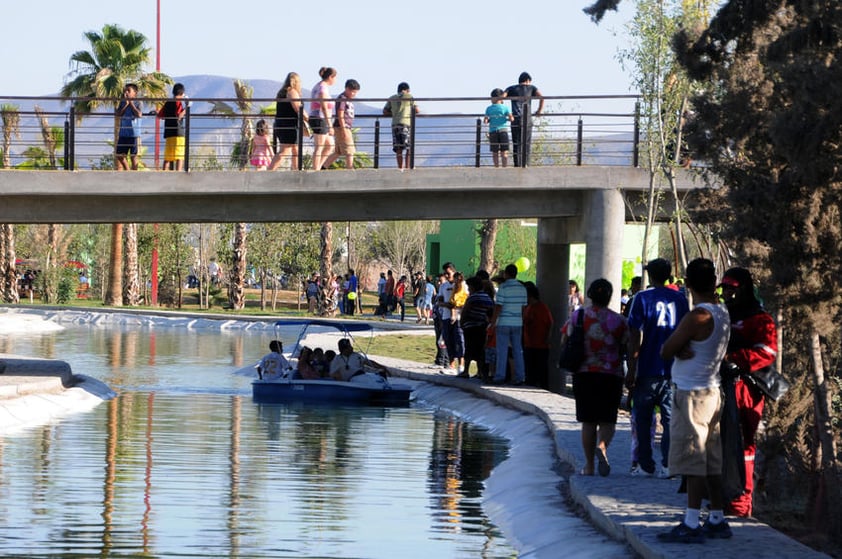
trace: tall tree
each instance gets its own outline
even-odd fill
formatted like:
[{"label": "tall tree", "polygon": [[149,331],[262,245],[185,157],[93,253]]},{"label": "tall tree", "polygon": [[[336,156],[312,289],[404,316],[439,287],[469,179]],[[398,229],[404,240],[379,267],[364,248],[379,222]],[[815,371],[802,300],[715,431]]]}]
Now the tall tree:
[{"label": "tall tree", "polygon": [[[4,224],[2,228],[2,239],[3,257],[0,261],[0,273],[2,273],[2,293],[4,302],[17,303],[19,298],[17,283],[14,225]],[[17,106],[3,103],[0,107],[0,121],[3,127],[2,168],[9,168],[11,164],[11,144],[13,137],[19,137],[19,129],[20,117]]]},{"label": "tall tree", "polygon": [[240,140],[233,147],[230,159],[231,163],[241,170],[246,169],[249,165],[249,158],[254,132],[251,115],[252,107],[253,87],[236,78],[233,83],[236,108],[223,101],[214,101],[211,110],[211,114],[219,114],[234,118],[239,114],[241,120],[240,133]]},{"label": "tall tree", "polygon": [[247,265],[247,223],[237,223],[234,228],[234,232],[232,244],[233,250],[229,279],[228,294],[229,292],[229,303],[234,310],[240,310],[245,308],[245,296],[244,292],[245,284],[245,277]]},{"label": "tall tree", "polygon": [[56,151],[59,145],[63,144],[63,129],[56,127],[51,127],[46,114],[41,107],[35,105],[34,110],[39,120],[41,130],[42,140],[49,159],[50,168],[55,169],[57,165]]},{"label": "tall tree", "polygon": [[480,244],[480,256],[479,269],[487,271],[492,276],[496,275],[499,264],[495,258],[495,248],[497,235],[499,224],[499,220],[495,218],[483,220],[479,228]]},{"label": "tall tree", "polygon": [[784,304],[784,321],[795,323],[788,331],[799,350],[785,357],[791,371],[810,369],[812,378],[795,381],[812,382],[816,443],[812,449],[815,457],[808,516],[836,539],[842,534],[842,493],[838,457],[838,423],[834,424],[832,411],[834,392],[839,390],[840,322],[842,315],[842,219],[842,179],[839,174],[842,159],[842,69],[842,4],[834,0],[782,0],[775,2],[748,2],[728,0],[701,34],[686,30],[676,38],[676,49],[690,76],[708,85],[693,101],[694,114],[688,141],[724,185],[717,194],[725,199],[731,234],[754,271],[774,287],[768,296]]},{"label": "tall tree", "polygon": [[20,120],[19,107],[12,104],[2,104],[0,107],[0,122],[2,122],[3,131],[2,168],[11,168],[11,146],[13,138],[20,138]]},{"label": "tall tree", "polygon": [[645,204],[647,211],[641,257],[642,262],[649,261],[650,237],[655,224],[654,218],[661,200],[665,183],[669,187],[675,206],[673,220],[675,244],[675,271],[679,276],[687,263],[683,223],[685,219],[682,200],[678,195],[676,169],[689,164],[683,138],[683,124],[692,83],[677,61],[671,46],[671,38],[679,27],[698,28],[707,18],[707,2],[692,0],[637,0],[635,17],[626,25],[631,41],[629,47],[620,51],[619,59],[624,68],[630,72],[636,90],[640,93],[639,112],[642,135],[641,143],[642,163],[649,173],[649,187]]},{"label": "tall tree", "polygon": [[[166,97],[166,85],[172,83],[172,79],[161,73],[144,71],[152,62],[151,50],[144,35],[138,31],[126,30],[115,24],[104,25],[101,32],[89,31],[84,34],[91,47],[90,51],[77,51],[70,56],[71,70],[69,74],[70,80],[61,89],[61,96],[75,98],[72,102],[79,119],[102,107],[116,108],[126,83],[135,83],[143,96]],[[120,256],[121,261],[111,261],[108,287],[104,303],[108,305],[120,306],[123,300],[122,285],[123,267],[122,258],[123,250],[122,243],[123,229],[122,224],[113,224],[111,256]],[[116,147],[117,128],[118,124],[115,118],[114,133]]]},{"label": "tall tree", "polygon": [[3,265],[0,269],[2,273],[2,290],[3,300],[8,303],[19,303],[19,295],[16,268],[16,257],[15,244],[14,225],[5,223],[2,227],[2,239],[3,257],[2,261]]}]

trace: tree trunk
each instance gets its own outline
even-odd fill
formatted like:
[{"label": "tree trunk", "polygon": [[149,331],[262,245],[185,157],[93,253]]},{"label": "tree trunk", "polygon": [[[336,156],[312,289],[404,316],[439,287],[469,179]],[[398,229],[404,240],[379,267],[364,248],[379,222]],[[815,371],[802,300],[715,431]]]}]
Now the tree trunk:
[{"label": "tree trunk", "polygon": [[126,224],[124,228],[125,240],[125,258],[126,262],[124,272],[123,299],[123,304],[129,306],[138,306],[140,299],[140,288],[138,256],[137,224]]},{"label": "tree trunk", "polygon": [[826,529],[833,518],[838,519],[842,512],[842,505],[838,498],[838,470],[837,451],[833,431],[832,405],[830,392],[828,388],[824,370],[820,336],[814,327],[811,332],[811,354],[815,387],[814,397],[816,428],[818,443],[816,451],[816,461],[818,465],[817,486],[815,492],[815,501],[812,508],[811,519],[813,526],[818,529]]},{"label": "tree trunk", "polygon": [[247,235],[247,223],[237,223],[235,227],[235,231],[233,243],[233,251],[229,285],[229,303],[234,310],[240,310],[245,307],[244,288],[246,267]]},{"label": "tree trunk", "polygon": [[320,235],[320,273],[322,278],[330,278],[332,273],[332,258],[333,248],[332,237],[333,233],[332,222],[323,222],[322,225]]},{"label": "tree trunk", "polygon": [[480,258],[479,269],[487,271],[492,278],[497,270],[498,266],[494,258],[497,232],[498,232],[498,219],[487,219],[482,224],[480,230]]},{"label": "tree trunk", "polygon": [[[329,294],[330,285],[332,277],[333,233],[332,222],[323,222],[320,234],[320,267],[321,283],[320,287],[322,307],[326,304]],[[324,309],[319,309],[320,314]]]},{"label": "tree trunk", "polygon": [[56,261],[57,257],[57,225],[51,223],[48,228],[46,254],[44,259],[43,282],[43,288],[42,299],[47,303],[53,303],[57,302],[57,287],[60,280],[57,270],[57,265]]},{"label": "tree trunk", "polygon": [[108,284],[104,304],[110,306],[122,306],[122,291],[123,249],[122,244],[123,228],[123,224],[113,224],[112,229],[109,273]]},{"label": "tree trunk", "polygon": [[260,280],[260,307],[261,311],[265,311],[267,302],[266,295],[266,285],[267,273],[265,268],[261,267],[259,274]]},{"label": "tree trunk", "polygon": [[647,216],[644,228],[643,247],[642,245],[641,258],[642,267],[641,274],[641,285],[645,287],[648,283],[647,276],[645,266],[649,259],[648,253],[652,229],[654,226],[654,219],[658,197],[656,185],[656,175],[654,171],[650,169],[649,174],[649,186],[647,202]]},{"label": "tree trunk", "polygon": [[2,283],[3,300],[7,303],[15,304],[19,302],[19,294],[17,281],[14,225],[10,224],[3,224],[2,228],[4,264],[0,270],[3,274]]}]

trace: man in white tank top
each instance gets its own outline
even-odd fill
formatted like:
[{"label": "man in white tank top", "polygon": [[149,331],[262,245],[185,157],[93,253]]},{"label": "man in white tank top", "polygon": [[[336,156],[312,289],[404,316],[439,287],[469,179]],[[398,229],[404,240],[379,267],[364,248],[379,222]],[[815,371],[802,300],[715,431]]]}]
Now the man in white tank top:
[{"label": "man in white tank top", "polygon": [[[719,369],[725,354],[730,334],[730,320],[726,306],[719,303],[715,294],[716,276],[714,265],[710,260],[699,258],[689,263],[686,273],[686,285],[692,296],[695,308],[683,318],[674,332],[664,343],[660,355],[665,359],[675,358],[672,371],[674,405],[670,423],[671,441],[669,460],[671,473],[685,475],[687,482],[687,507],[684,520],[671,531],[657,535],[663,541],[690,543],[701,543],[707,538],[730,538],[732,534],[730,527],[725,519],[722,486],[722,445],[720,435],[720,422],[722,406]],[[702,498],[706,493],[710,499],[710,513],[704,525],[700,525],[700,511]]]}]

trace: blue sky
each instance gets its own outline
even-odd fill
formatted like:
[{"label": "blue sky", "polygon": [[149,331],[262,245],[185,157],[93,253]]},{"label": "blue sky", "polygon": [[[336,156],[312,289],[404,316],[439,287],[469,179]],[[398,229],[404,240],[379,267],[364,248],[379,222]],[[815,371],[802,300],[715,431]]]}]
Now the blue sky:
[{"label": "blue sky", "polygon": [[[352,77],[361,83],[360,99],[388,97],[399,81],[409,81],[416,97],[471,97],[487,95],[491,89],[514,84],[520,71],[527,70],[544,95],[630,94],[630,80],[616,59],[617,49],[625,46],[624,23],[632,16],[633,0],[623,1],[620,13],[609,13],[598,27],[581,11],[589,0],[515,2],[499,0],[483,2],[432,0],[418,3],[372,0],[354,3],[326,0],[301,4],[283,0],[250,0],[246,2],[224,2],[220,0],[161,0],[161,70],[171,75],[212,74],[234,78],[282,80],[289,70],[301,74],[306,88],[316,82],[319,66],[337,67],[340,84]],[[75,51],[89,48],[82,34],[112,22],[144,33],[155,47],[156,0],[84,0],[72,6],[57,0],[46,0],[5,11],[0,49],[5,68],[0,78],[0,95],[43,95],[57,92],[67,77],[69,56]]]}]

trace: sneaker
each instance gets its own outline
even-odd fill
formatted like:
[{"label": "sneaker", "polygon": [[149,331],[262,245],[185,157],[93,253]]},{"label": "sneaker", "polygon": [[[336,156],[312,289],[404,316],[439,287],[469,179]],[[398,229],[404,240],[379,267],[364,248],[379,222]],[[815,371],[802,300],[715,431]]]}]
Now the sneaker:
[{"label": "sneaker", "polygon": [[658,479],[668,479],[672,476],[670,476],[670,472],[668,467],[660,466],[655,474]]},{"label": "sneaker", "polygon": [[646,471],[642,466],[638,465],[631,470],[630,475],[633,477],[652,477],[655,471],[651,472]]},{"label": "sneaker", "polygon": [[727,521],[723,520],[720,523],[714,524],[710,522],[706,522],[702,527],[702,532],[706,538],[713,539],[727,539],[732,537],[733,533]]},{"label": "sneaker", "polygon": [[665,542],[680,543],[702,543],[706,540],[701,527],[691,528],[682,522],[668,532],[657,534],[658,539]]}]

